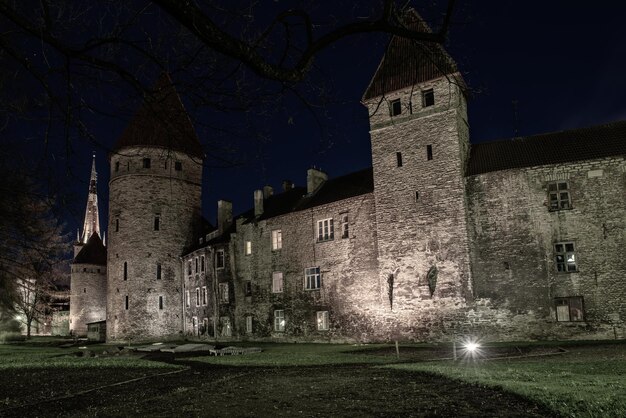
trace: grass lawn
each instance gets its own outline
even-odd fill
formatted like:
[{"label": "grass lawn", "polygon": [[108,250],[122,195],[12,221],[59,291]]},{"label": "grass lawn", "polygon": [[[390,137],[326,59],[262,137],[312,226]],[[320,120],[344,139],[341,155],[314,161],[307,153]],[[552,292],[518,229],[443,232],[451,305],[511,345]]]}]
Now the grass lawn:
[{"label": "grass lawn", "polygon": [[[77,348],[61,348],[41,340],[17,345],[0,345],[0,416],[137,416],[322,416],[345,417],[383,416],[504,416],[531,417],[563,415],[578,416],[624,416],[625,378],[620,375],[626,363],[623,344],[585,345],[568,347],[570,352],[559,356],[473,362],[425,361],[450,356],[449,347],[432,345],[401,346],[401,360],[396,359],[394,347],[387,345],[274,344],[253,344],[263,349],[262,353],[234,356],[211,357],[205,356],[183,357],[153,356],[149,359],[136,356],[101,357],[76,357]],[[102,345],[89,347],[96,353],[108,348]],[[509,346],[503,345],[499,350],[517,352]]]}]

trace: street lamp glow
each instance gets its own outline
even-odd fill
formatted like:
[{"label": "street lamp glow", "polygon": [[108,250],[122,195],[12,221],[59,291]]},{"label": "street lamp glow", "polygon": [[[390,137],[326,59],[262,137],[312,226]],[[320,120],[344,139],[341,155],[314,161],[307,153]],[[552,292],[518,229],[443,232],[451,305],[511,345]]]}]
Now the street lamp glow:
[{"label": "street lamp glow", "polygon": [[469,342],[465,344],[465,348],[469,353],[473,353],[480,348],[479,344],[475,342]]}]

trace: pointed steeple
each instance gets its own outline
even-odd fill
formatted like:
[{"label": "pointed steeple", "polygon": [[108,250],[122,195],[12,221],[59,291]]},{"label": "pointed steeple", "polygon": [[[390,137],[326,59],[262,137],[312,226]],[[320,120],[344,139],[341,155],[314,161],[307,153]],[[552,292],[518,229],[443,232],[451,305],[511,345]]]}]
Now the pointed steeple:
[{"label": "pointed steeple", "polygon": [[99,213],[98,211],[97,188],[97,176],[95,160],[95,151],[93,155],[91,175],[89,186],[89,191],[84,221],[83,231],[80,242],[85,244],[94,232],[100,236]]}]

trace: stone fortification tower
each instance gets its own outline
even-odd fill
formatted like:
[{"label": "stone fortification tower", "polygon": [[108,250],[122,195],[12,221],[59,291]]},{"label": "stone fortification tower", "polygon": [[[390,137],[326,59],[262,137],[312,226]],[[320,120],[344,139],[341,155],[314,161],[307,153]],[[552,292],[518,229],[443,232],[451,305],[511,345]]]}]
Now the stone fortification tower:
[{"label": "stone fortification tower", "polygon": [[176,337],[182,329],[182,288],[180,257],[185,247],[189,245],[194,224],[200,216],[203,151],[190,120],[168,75],[164,73],[120,138],[110,157],[111,179],[109,185],[108,287],[107,340],[142,340]]},{"label": "stone fortification tower", "polygon": [[95,166],[95,155],[94,153],[83,230],[74,246],[74,259],[71,266],[70,319],[70,331],[75,335],[84,337],[87,333],[87,323],[105,320],[106,316],[107,281],[106,274],[106,249],[100,237],[100,233],[97,194],[97,174]]},{"label": "stone fortification tower", "polygon": [[[390,315],[406,315],[407,330],[426,327],[430,319],[419,312],[437,305],[437,312],[445,312],[445,305],[463,305],[462,301],[471,294],[464,175],[469,146],[464,84],[455,64],[441,46],[394,37],[364,95],[363,102],[368,108],[370,120],[380,279],[383,297]],[[407,26],[426,32],[431,31],[415,11],[406,15]]]}]

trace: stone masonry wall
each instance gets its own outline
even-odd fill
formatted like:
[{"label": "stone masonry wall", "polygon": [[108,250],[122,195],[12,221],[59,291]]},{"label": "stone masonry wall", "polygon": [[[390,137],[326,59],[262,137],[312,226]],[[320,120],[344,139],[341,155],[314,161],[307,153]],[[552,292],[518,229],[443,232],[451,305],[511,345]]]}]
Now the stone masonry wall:
[{"label": "stone masonry wall", "polygon": [[87,264],[73,264],[71,268],[70,295],[70,329],[73,335],[80,336],[87,336],[87,323],[106,320],[107,296],[107,271],[106,266]]},{"label": "stone masonry wall", "polygon": [[[466,178],[470,207],[472,246],[472,265],[475,296],[486,302],[483,306],[500,311],[500,320],[493,331],[498,333],[500,339],[512,338],[511,333],[519,335],[521,330],[526,330],[525,338],[613,338],[626,335],[624,324],[626,317],[626,259],[623,254],[626,243],[626,163],[623,157],[493,172]],[[583,296],[585,322],[556,322],[555,297]],[[574,242],[577,272],[558,273],[555,265],[554,242]],[[548,205],[548,182],[567,181],[570,193],[572,209],[550,211]],[[526,318],[517,325],[512,320]]]},{"label": "stone masonry wall", "polygon": [[[180,257],[193,236],[193,223],[199,218],[200,208],[202,164],[188,155],[159,148],[127,147],[111,157],[111,179],[109,185],[108,286],[107,341],[179,337],[183,328],[182,305],[182,275]],[[143,158],[150,158],[150,168],[143,168]],[[159,216],[159,231],[154,228],[155,216]],[[161,264],[161,279],[157,279],[157,264]],[[127,263],[127,279],[124,281],[124,263]],[[182,163],[182,170],[176,170],[175,162]],[[159,309],[159,297],[163,297],[163,309]],[[128,310],[124,301],[128,295]]]}]

